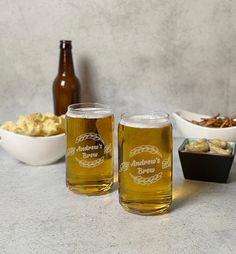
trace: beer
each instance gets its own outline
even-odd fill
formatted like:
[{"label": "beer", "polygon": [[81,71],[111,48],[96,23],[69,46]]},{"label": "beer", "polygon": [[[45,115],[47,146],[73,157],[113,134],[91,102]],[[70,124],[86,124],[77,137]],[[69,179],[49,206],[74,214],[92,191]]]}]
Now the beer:
[{"label": "beer", "polygon": [[118,127],[118,157],[119,179],[119,200],[122,206],[127,210],[135,213],[148,215],[164,213],[168,210],[172,200],[172,127],[167,114],[157,113],[146,115],[123,115]]},{"label": "beer", "polygon": [[59,116],[66,113],[67,107],[71,104],[80,102],[80,83],[78,79],[75,74],[74,70],[72,54],[72,48],[71,41],[60,41],[60,53],[59,66],[58,73],[53,83],[53,92],[54,106],[54,110],[55,114]]},{"label": "beer", "polygon": [[66,183],[69,189],[75,192],[86,194],[99,194],[107,192],[111,187],[113,183],[113,126],[114,118],[110,109],[104,105],[95,103],[82,103],[69,106],[66,116],[66,130],[67,142],[66,165]]}]

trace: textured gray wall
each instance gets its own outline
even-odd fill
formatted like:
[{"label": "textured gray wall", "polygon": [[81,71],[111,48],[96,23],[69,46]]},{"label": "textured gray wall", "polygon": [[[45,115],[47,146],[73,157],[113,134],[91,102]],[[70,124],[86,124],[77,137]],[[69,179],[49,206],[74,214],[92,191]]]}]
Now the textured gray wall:
[{"label": "textured gray wall", "polygon": [[49,1],[15,0],[0,0],[0,58],[1,64],[0,79],[0,122],[12,118],[19,114],[35,111],[52,111],[52,101],[51,86],[58,69],[58,40],[63,39],[71,39],[73,43],[73,52],[76,71],[82,83],[83,101],[96,101],[111,104],[117,114],[124,111],[135,109],[147,110],[152,109],[157,109],[171,112],[178,108],[188,109],[193,111],[213,114],[219,112],[226,114],[236,113],[236,52],[236,1],[226,0],[98,0],[53,0]]}]

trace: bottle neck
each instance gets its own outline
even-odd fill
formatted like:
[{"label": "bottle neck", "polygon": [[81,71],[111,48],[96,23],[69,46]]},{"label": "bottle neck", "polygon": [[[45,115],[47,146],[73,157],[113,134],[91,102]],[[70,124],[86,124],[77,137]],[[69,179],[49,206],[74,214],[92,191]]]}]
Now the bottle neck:
[{"label": "bottle neck", "polygon": [[74,75],[74,70],[73,63],[72,52],[70,48],[64,48],[60,49],[60,57],[59,64],[58,75],[64,76],[69,75]]}]

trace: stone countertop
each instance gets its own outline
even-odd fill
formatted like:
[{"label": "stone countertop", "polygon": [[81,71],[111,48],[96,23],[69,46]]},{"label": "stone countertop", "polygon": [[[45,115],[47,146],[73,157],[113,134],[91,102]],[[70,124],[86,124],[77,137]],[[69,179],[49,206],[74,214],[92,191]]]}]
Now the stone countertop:
[{"label": "stone countertop", "polygon": [[11,158],[7,153],[0,148],[0,254],[18,253],[29,254],[33,253],[48,254],[97,253],[108,254],[115,253],[119,254],[128,253],[136,254],[155,253],[179,253],[183,254],[196,253],[221,253],[236,253],[236,163],[233,164],[228,184],[222,184],[184,180],[177,152],[177,148],[183,139],[175,139],[174,146],[174,189],[173,193],[174,199],[169,213],[161,216],[139,216],[127,212],[118,204],[117,182],[112,193],[102,196],[83,196],[72,193],[65,187],[65,166],[63,160],[53,165],[38,167],[27,166]]}]

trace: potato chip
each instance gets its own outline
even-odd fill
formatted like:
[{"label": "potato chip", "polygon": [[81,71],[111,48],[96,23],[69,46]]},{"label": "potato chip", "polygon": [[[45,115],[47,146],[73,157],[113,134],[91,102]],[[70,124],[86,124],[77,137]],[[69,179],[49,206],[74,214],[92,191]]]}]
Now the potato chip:
[{"label": "potato chip", "polygon": [[20,115],[15,123],[11,121],[8,121],[4,123],[1,127],[3,129],[14,132],[20,134],[30,136],[49,136],[58,134],[66,132],[65,131],[65,120],[64,116],[55,116],[52,112],[48,112],[44,114],[38,113],[32,113],[28,115]]}]

